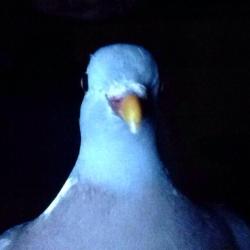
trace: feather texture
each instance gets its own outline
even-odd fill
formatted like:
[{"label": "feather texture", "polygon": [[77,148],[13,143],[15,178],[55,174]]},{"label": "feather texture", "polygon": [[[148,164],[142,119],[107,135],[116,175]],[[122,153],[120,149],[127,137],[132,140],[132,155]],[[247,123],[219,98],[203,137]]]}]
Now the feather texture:
[{"label": "feather texture", "polygon": [[82,142],[78,158],[72,172],[62,190],[48,209],[36,219],[32,221],[9,230],[0,237],[0,249],[35,250],[104,250],[129,250],[133,249],[144,250],[207,250],[239,249],[246,250],[250,249],[250,230],[242,220],[224,211],[201,208],[190,201],[174,187],[168,175],[166,166],[160,161],[155,141],[154,114],[150,113],[143,119],[138,133],[132,133],[122,118],[111,109],[107,98],[114,95],[120,97],[131,92],[145,96],[154,108],[159,84],[159,77],[156,63],[148,51],[135,45],[117,44],[99,49],[91,58],[87,71],[89,87],[81,107],[80,124]]}]

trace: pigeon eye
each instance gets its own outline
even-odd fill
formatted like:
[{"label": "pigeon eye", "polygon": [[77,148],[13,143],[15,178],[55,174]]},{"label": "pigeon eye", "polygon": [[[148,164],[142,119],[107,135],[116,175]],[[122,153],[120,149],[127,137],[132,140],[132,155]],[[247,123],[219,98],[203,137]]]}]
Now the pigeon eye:
[{"label": "pigeon eye", "polygon": [[122,98],[120,97],[107,97],[108,102],[110,106],[115,113],[117,113],[120,107],[122,100]]},{"label": "pigeon eye", "polygon": [[86,92],[88,89],[88,83],[87,76],[88,75],[84,74],[81,79],[80,81],[80,85],[84,92]]}]

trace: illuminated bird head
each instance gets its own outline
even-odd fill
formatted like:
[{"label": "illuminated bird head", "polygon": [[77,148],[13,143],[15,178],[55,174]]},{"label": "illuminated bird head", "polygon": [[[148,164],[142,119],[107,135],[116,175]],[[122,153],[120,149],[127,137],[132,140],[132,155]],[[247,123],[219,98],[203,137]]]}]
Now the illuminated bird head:
[{"label": "illuminated bird head", "polygon": [[135,45],[121,44],[116,44],[104,47],[96,51],[91,57],[90,62],[87,68],[88,84],[88,93],[93,93],[101,99],[105,97],[107,103],[110,109],[116,115],[123,119],[128,125],[132,133],[136,133],[140,126],[141,121],[144,115],[143,110],[142,103],[147,101],[149,98],[156,97],[159,85],[158,68],[151,54],[143,48]]},{"label": "illuminated bird head", "polygon": [[135,45],[120,44],[116,44],[101,48],[92,55],[87,69],[88,85],[81,108],[80,122],[81,136],[82,141],[77,165],[78,173],[84,177],[99,183],[103,183],[115,189],[134,190],[135,184],[137,188],[147,182],[151,182],[153,176],[158,174],[162,166],[159,160],[155,140],[155,117],[157,96],[159,85],[159,81],[157,65],[149,52],[143,48]]}]

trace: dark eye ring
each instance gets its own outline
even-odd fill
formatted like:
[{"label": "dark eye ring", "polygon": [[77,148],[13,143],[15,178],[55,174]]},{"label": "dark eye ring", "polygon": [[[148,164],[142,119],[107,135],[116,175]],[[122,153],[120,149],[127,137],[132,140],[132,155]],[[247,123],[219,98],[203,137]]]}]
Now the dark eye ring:
[{"label": "dark eye ring", "polygon": [[121,97],[108,97],[106,96],[107,99],[110,106],[115,113],[118,113],[119,109],[121,105],[122,99]]},{"label": "dark eye ring", "polygon": [[88,82],[87,75],[85,74],[81,77],[80,84],[80,85],[84,92],[86,92],[88,89]]}]

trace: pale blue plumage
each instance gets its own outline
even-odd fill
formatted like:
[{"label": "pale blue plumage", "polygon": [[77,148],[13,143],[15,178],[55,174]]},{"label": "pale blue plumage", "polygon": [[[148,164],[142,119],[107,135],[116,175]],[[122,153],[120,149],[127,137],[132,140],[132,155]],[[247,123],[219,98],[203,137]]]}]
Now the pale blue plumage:
[{"label": "pale blue plumage", "polygon": [[0,249],[37,250],[114,250],[208,250],[239,249],[246,250],[250,249],[250,231],[241,219],[225,211],[213,209],[202,209],[191,202],[183,195],[175,189],[158,155],[155,141],[154,114],[150,114],[142,120],[141,126],[137,133],[132,133],[122,118],[113,111],[109,104],[109,98],[114,96],[119,98],[127,94],[132,93],[148,100],[154,109],[159,83],[157,66],[151,55],[143,48],[133,45],[116,44],[99,49],[91,58],[87,71],[89,87],[81,107],[80,124],[82,142],[78,158],[71,174],[59,195],[46,211],[33,221],[5,233],[0,239]]},{"label": "pale blue plumage", "polygon": [[126,85],[125,81],[131,81],[143,84],[150,88],[157,87],[159,79],[157,65],[148,51],[141,47],[130,45],[124,44],[118,45],[104,47],[96,51],[95,55],[91,55],[90,62],[87,68],[88,80],[88,85],[90,89],[93,88],[101,89],[105,91],[115,82],[117,82],[121,85]]}]

